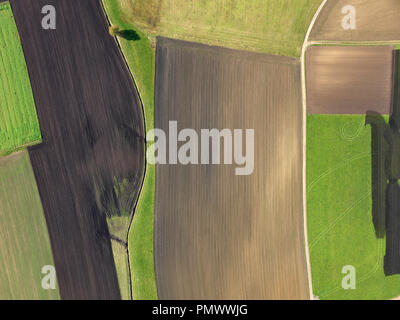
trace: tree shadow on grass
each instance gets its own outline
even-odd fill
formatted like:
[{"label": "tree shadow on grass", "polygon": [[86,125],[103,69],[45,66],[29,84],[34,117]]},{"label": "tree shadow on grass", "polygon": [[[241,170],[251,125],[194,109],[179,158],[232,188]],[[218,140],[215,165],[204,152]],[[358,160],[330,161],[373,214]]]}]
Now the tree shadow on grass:
[{"label": "tree shadow on grass", "polygon": [[365,124],[371,126],[372,175],[372,220],[374,225],[376,238],[384,238],[386,234],[386,249],[384,261],[384,269],[385,275],[389,275],[400,274],[400,188],[399,184],[400,174],[400,64],[400,51],[396,50],[394,53],[394,79],[392,112],[388,125],[382,115],[374,112],[367,112]]},{"label": "tree shadow on grass", "polygon": [[136,41],[141,39],[139,35],[135,30],[131,29],[129,30],[123,30],[119,31],[118,35],[122,38],[129,41]]}]

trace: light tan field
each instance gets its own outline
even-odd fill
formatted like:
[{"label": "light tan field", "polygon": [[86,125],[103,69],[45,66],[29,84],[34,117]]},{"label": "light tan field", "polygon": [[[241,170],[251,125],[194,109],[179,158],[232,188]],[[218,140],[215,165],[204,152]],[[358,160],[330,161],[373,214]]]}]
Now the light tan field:
[{"label": "light tan field", "polygon": [[55,290],[44,290],[41,286],[41,280],[44,276],[41,272],[44,265],[54,265],[46,223],[34,175],[27,151],[25,150],[0,159],[0,232],[1,236],[0,249],[0,299],[59,299],[58,285]]},{"label": "light tan field", "polygon": [[[309,40],[321,40],[366,41],[376,41],[400,40],[400,1],[396,0],[329,0],[317,20]],[[356,30],[343,30],[341,22],[345,14],[342,14],[342,8],[347,5],[351,5],[355,7],[356,11]]]},{"label": "light tan field", "polygon": [[295,59],[232,50],[161,38],[157,43],[156,64],[155,127],[168,131],[168,121],[177,120],[179,129],[192,128],[199,132],[203,128],[255,129],[255,162],[253,174],[248,176],[235,176],[235,165],[156,165],[155,217],[155,259],[158,294],[160,299],[308,299],[308,288],[303,229],[302,200],[301,108],[300,65]]},{"label": "light tan field", "polygon": [[209,0],[205,1],[187,0],[114,0],[124,12],[124,19],[150,34],[203,43],[244,50],[299,57],[306,32],[314,14],[322,0],[221,0],[215,1]]},{"label": "light tan field", "polygon": [[121,295],[122,300],[131,300],[130,283],[130,279],[126,248],[120,243],[114,240],[111,241],[111,242],[114,259],[115,262],[118,279]]}]

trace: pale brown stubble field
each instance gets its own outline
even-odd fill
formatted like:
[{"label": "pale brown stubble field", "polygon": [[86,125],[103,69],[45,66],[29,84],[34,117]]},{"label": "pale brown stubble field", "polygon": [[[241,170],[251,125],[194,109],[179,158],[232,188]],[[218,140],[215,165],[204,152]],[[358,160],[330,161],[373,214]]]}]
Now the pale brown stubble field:
[{"label": "pale brown stubble field", "polygon": [[[311,41],[323,40],[360,41],[379,41],[400,40],[400,1],[396,0],[329,0],[325,6],[317,20],[310,37]],[[342,14],[342,8],[347,5],[353,5],[356,11],[356,30],[342,30],[341,22],[345,14]]]},{"label": "pale brown stubble field", "polygon": [[303,229],[302,194],[301,101],[300,68],[298,60],[275,56],[251,53],[201,45],[159,37],[157,47],[156,64],[155,125],[168,133],[168,121],[177,120],[179,129],[192,128],[199,132],[203,128],[255,129],[255,164],[253,174],[248,176],[235,176],[235,165],[156,165],[155,221],[155,259],[158,296],[162,299],[308,299],[308,288]]},{"label": "pale brown stubble field", "polygon": [[0,230],[1,234],[0,253],[0,299],[14,299],[19,300],[28,299],[51,300],[60,298],[58,284],[55,290],[46,290],[42,288],[41,282],[43,277],[42,268],[47,265],[54,265],[50,241],[45,218],[28,153],[25,149],[5,157],[0,157]]}]

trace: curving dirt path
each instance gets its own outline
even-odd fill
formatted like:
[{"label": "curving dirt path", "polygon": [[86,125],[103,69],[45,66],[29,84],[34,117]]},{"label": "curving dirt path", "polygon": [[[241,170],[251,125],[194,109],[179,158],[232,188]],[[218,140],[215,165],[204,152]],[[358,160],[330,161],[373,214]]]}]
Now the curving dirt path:
[{"label": "curving dirt path", "polygon": [[304,42],[302,48],[300,60],[301,66],[301,79],[302,101],[302,170],[302,176],[303,198],[303,218],[304,234],[305,250],[307,266],[308,279],[309,295],[310,299],[314,299],[312,284],[311,268],[310,263],[310,257],[308,241],[307,218],[307,203],[306,196],[307,192],[306,175],[306,140],[307,106],[306,74],[306,63],[305,58],[307,49],[310,45],[309,38],[315,24],[319,16],[327,3],[328,0],[323,0],[320,5],[313,17],[306,34]]}]

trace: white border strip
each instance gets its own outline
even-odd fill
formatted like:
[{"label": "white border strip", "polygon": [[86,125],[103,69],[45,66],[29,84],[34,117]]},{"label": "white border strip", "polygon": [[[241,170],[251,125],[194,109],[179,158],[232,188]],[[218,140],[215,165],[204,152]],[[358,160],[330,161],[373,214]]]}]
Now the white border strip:
[{"label": "white border strip", "polygon": [[303,213],[304,235],[306,256],[307,270],[308,274],[309,296],[311,300],[314,300],[311,275],[310,258],[308,242],[307,221],[307,214],[306,191],[306,130],[307,110],[306,87],[305,60],[305,54],[307,49],[309,45],[309,37],[317,19],[328,0],[324,0],[320,5],[318,9],[314,15],[312,20],[310,24],[303,43],[300,61],[301,63],[301,74],[302,94],[303,128],[302,136],[303,144],[303,166],[302,170],[303,182],[302,180],[303,188]]}]

